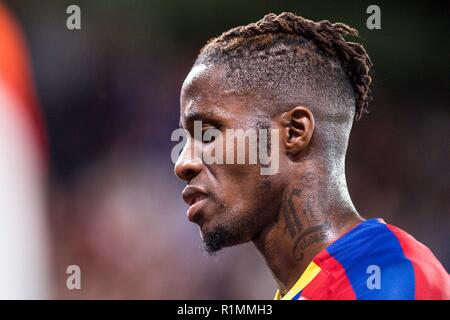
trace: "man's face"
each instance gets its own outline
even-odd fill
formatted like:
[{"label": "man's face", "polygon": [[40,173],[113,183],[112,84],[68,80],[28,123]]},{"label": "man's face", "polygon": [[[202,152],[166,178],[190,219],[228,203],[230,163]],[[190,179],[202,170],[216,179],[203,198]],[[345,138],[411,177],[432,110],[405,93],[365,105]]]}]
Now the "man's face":
[{"label": "man's face", "polygon": [[[180,112],[180,125],[189,132],[189,138],[175,166],[175,175],[188,182],[182,197],[190,206],[187,213],[189,219],[199,225],[206,250],[211,253],[219,250],[224,247],[235,245],[252,240],[267,225],[275,221],[279,210],[282,186],[281,174],[269,175],[261,175],[261,164],[236,164],[236,160],[231,164],[208,164],[192,156],[199,148],[203,148],[203,152],[211,151],[211,148],[223,148],[223,154],[226,154],[224,144],[218,145],[219,139],[209,142],[194,138],[194,121],[201,121],[203,131],[213,128],[218,129],[223,135],[222,141],[226,141],[226,129],[257,129],[263,122],[265,126],[271,127],[271,119],[265,119],[258,107],[258,100],[248,95],[236,94],[233,89],[224,85],[225,72],[223,68],[201,65],[193,68],[185,80],[181,91]],[[246,149],[248,158],[248,141],[246,141]]]}]

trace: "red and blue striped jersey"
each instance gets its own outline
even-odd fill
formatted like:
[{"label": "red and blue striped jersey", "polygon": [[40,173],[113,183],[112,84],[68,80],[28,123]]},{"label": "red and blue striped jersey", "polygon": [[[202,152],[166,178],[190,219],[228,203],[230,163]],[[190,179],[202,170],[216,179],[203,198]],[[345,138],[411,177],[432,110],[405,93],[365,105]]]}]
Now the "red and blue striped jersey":
[{"label": "red and blue striped jersey", "polygon": [[356,299],[379,300],[450,299],[450,276],[442,265],[429,249],[406,232],[379,219],[370,219],[363,222],[339,238],[325,249],[318,253],[297,282],[283,298],[278,291],[274,299],[293,300],[310,299],[317,300],[328,299],[338,299],[351,300]]}]

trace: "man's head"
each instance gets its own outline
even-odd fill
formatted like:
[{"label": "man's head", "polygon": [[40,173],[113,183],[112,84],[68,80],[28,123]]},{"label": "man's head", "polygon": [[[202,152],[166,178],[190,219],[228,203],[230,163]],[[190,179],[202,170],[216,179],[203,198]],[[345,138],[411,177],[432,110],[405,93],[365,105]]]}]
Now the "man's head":
[{"label": "man's head", "polygon": [[277,174],[265,176],[260,174],[260,164],[206,164],[189,156],[196,145],[201,145],[203,149],[216,148],[218,141],[201,141],[189,139],[175,166],[176,175],[187,182],[190,187],[184,194],[185,200],[191,205],[189,218],[199,224],[206,248],[210,253],[229,246],[252,240],[267,226],[276,222],[285,194],[293,185],[302,172],[311,167],[319,168],[323,174],[342,178],[346,150],[353,119],[359,120],[367,108],[371,78],[369,74],[371,62],[364,48],[359,44],[347,42],[343,36],[358,34],[355,30],[343,24],[326,21],[314,22],[290,13],[283,13],[279,15],[270,14],[255,23],[233,29],[210,41],[202,49],[182,88],[181,99],[180,124],[193,135],[194,121],[201,120],[204,129],[215,128],[225,134],[225,129],[279,129],[279,150],[270,150],[279,153],[279,170]]}]

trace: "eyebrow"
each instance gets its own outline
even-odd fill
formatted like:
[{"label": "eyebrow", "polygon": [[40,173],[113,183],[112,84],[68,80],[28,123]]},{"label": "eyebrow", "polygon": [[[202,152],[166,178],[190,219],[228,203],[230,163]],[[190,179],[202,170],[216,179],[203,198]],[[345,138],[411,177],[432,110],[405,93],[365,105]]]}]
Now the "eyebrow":
[{"label": "eyebrow", "polygon": [[[185,122],[192,122],[198,120],[204,120],[213,123],[219,123],[219,119],[218,121],[217,116],[214,112],[209,111],[205,112],[200,112],[196,110],[190,110],[184,114],[184,118]],[[182,123],[180,118],[179,126],[182,128]]]}]

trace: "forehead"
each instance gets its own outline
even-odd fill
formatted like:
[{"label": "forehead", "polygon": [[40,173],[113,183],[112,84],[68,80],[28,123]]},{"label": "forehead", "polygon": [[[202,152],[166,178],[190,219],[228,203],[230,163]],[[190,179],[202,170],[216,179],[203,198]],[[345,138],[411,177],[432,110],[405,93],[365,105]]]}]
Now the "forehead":
[{"label": "forehead", "polygon": [[180,119],[200,118],[203,116],[212,116],[226,118],[240,117],[251,109],[256,101],[250,94],[243,94],[228,84],[227,77],[227,70],[225,66],[221,66],[200,64],[193,67],[183,83],[180,100]]}]

